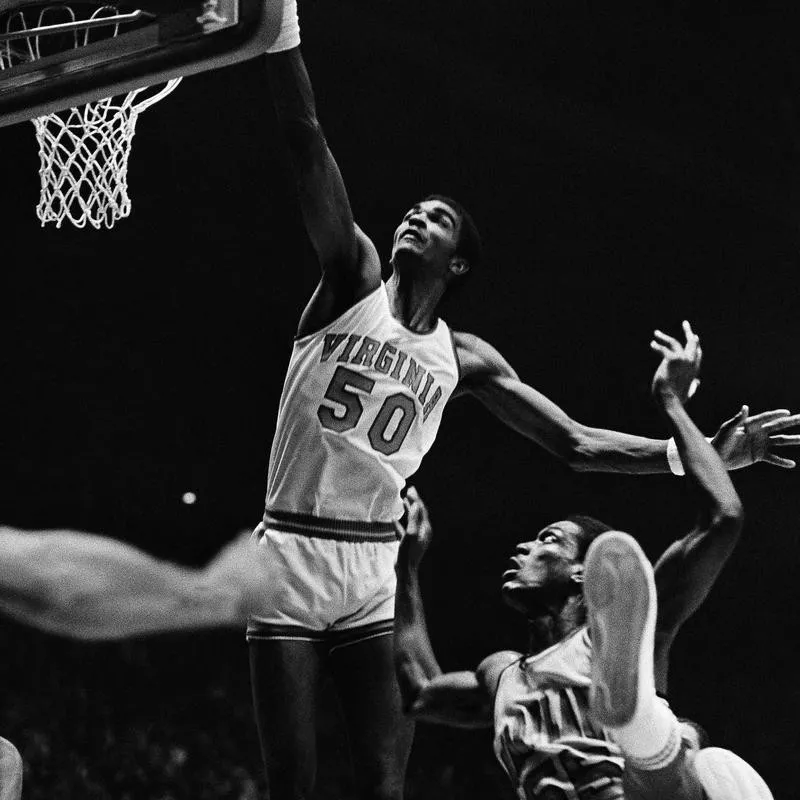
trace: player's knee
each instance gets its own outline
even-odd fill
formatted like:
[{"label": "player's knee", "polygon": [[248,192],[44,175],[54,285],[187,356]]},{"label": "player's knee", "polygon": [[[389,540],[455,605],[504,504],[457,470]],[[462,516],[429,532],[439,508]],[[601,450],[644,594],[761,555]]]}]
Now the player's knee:
[{"label": "player's knee", "polygon": [[732,752],[721,748],[711,747],[700,750],[694,758],[693,769],[709,800],[774,800],[773,796],[764,780],[748,763]]},{"label": "player's knee", "polygon": [[17,800],[21,795],[23,771],[23,761],[16,747],[9,741],[0,737],[0,797],[10,800]]}]

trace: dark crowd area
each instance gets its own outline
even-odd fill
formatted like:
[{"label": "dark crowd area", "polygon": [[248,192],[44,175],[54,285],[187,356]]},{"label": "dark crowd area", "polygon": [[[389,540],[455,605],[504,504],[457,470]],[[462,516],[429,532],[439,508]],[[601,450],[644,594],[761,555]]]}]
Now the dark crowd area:
[{"label": "dark crowd area", "polygon": [[[251,705],[244,637],[233,633],[203,633],[121,643],[73,643],[3,623],[3,677],[0,692],[0,732],[16,745],[24,759],[24,800],[75,798],[91,800],[254,800],[267,796]],[[424,800],[506,796],[499,771],[490,756],[488,733],[448,733],[421,727],[411,760],[407,788],[408,800]],[[317,798],[327,800],[355,797],[349,758],[332,687],[326,680],[322,685],[319,718],[320,765]]]}]

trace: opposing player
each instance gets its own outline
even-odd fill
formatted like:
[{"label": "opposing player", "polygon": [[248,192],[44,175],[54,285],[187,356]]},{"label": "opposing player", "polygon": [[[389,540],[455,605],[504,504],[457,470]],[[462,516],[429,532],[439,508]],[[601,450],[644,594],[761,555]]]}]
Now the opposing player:
[{"label": "opposing player", "polygon": [[[580,425],[522,380],[496,350],[473,335],[452,332],[436,313],[441,300],[480,266],[481,242],[471,217],[458,202],[436,194],[412,205],[395,232],[391,252],[391,278],[382,284],[380,259],[373,243],[355,224],[346,189],[317,117],[313,92],[301,53],[296,5],[293,0],[268,0],[268,10],[281,25],[266,60],[271,96],[286,143],[298,202],[310,246],[297,242],[298,263],[306,252],[322,277],[300,320],[280,403],[276,434],[271,449],[265,515],[255,534],[275,568],[264,590],[269,613],[254,615],[248,627],[254,705],[273,799],[306,798],[313,792],[316,765],[315,688],[323,664],[332,670],[344,711],[360,795],[381,800],[400,798],[410,733],[404,726],[393,670],[391,637],[394,598],[395,522],[402,514],[400,491],[434,441],[445,404],[457,394],[473,393],[501,420],[577,469],[652,472],[668,470],[668,443]],[[761,459],[784,467],[794,464],[771,451],[767,426],[797,422],[785,412],[772,412],[737,431],[729,465],[740,465]]]},{"label": "opposing player", "polygon": [[[681,625],[702,603],[737,542],[743,522],[742,506],[719,456],[699,432],[683,408],[701,357],[694,337],[683,347],[675,340],[657,332],[654,347],[664,356],[653,381],[653,392],[670,423],[689,479],[697,489],[702,502],[695,529],[666,550],[653,570],[634,539],[590,518],[574,517],[548,525],[531,541],[520,544],[503,579],[503,599],[529,618],[530,640],[528,653],[505,651],[488,656],[474,672],[441,673],[426,633],[417,569],[431,536],[426,508],[410,489],[408,534],[401,546],[397,569],[396,664],[407,710],[418,719],[463,726],[494,725],[496,754],[520,798],[558,796],[686,800],[767,800],[772,797],[763,780],[740,757],[719,748],[700,748],[695,726],[680,723],[655,690],[666,691],[669,647]],[[722,448],[727,447],[733,429],[747,418],[746,406],[722,435]]]}]

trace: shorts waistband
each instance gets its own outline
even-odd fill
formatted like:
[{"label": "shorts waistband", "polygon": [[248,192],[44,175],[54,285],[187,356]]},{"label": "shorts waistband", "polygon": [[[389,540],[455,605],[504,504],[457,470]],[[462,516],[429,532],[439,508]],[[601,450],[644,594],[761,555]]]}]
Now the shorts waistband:
[{"label": "shorts waistband", "polygon": [[392,522],[370,522],[319,517],[312,515],[267,509],[263,518],[264,525],[272,530],[308,536],[314,538],[321,538],[347,542],[397,542],[400,538]]}]

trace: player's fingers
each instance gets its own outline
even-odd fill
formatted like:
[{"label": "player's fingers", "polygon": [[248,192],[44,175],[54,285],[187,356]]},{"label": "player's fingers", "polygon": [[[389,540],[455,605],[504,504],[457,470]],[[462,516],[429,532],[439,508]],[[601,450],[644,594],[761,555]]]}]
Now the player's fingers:
[{"label": "player's fingers", "polygon": [[667,358],[671,356],[671,351],[667,348],[660,344],[655,341],[651,341],[650,346],[653,350],[659,353],[662,357]]},{"label": "player's fingers", "polygon": [[684,320],[682,324],[686,340],[685,353],[687,358],[693,362],[694,362],[699,344],[699,338],[692,330],[688,321]]},{"label": "player's fingers", "polygon": [[800,424],[800,414],[794,414],[777,418],[762,425],[762,428],[766,433],[771,434],[777,431],[796,426],[796,425]]},{"label": "player's fingers", "polygon": [[800,446],[800,435],[770,435],[769,440],[770,446],[777,447],[796,446]]},{"label": "player's fingers", "polygon": [[401,539],[406,535],[406,531],[400,523],[399,521],[395,520],[393,524],[396,532]]},{"label": "player's fingers", "polygon": [[731,418],[725,421],[720,427],[720,433],[725,434],[729,434],[745,421],[749,412],[749,408],[747,405],[743,405],[739,412]]},{"label": "player's fingers", "polygon": [[693,358],[695,369],[699,371],[701,365],[702,359],[702,348],[698,342],[695,353]]},{"label": "player's fingers", "polygon": [[681,345],[676,339],[657,329],[654,332],[654,339],[668,348],[673,351],[680,349]]},{"label": "player's fingers", "polygon": [[791,412],[787,409],[777,409],[759,413],[750,417],[747,421],[749,423],[754,423],[762,425],[770,423],[776,420],[790,416]]},{"label": "player's fingers", "polygon": [[767,453],[764,457],[764,461],[770,464],[786,469],[794,468],[796,464],[793,460],[781,457],[771,453]]}]

